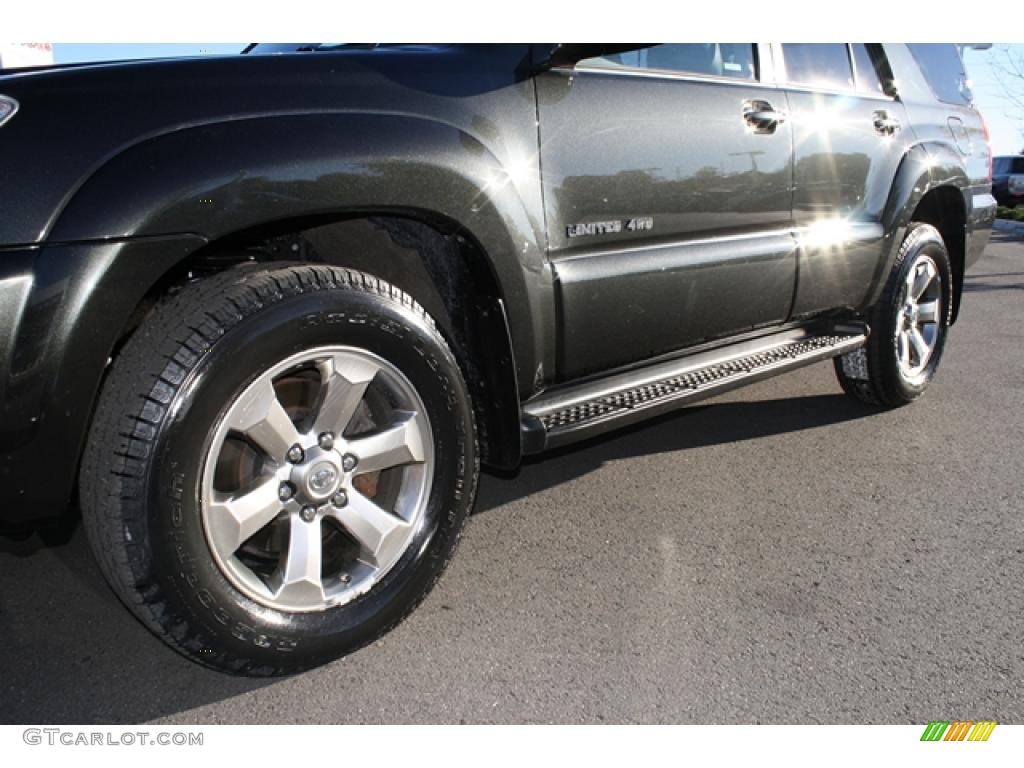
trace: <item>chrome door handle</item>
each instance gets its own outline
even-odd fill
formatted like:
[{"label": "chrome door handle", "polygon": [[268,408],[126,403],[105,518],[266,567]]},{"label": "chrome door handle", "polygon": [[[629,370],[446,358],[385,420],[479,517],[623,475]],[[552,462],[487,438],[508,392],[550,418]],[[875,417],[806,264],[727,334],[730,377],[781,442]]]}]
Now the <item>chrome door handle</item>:
[{"label": "chrome door handle", "polygon": [[742,113],[744,121],[756,133],[773,133],[779,125],[786,121],[787,115],[783,112],[775,110],[769,102],[758,100],[744,101]]},{"label": "chrome door handle", "polygon": [[883,110],[879,110],[874,112],[872,116],[873,120],[873,125],[876,132],[884,136],[891,136],[898,132],[901,128],[901,124],[899,120],[889,115],[889,113]]}]

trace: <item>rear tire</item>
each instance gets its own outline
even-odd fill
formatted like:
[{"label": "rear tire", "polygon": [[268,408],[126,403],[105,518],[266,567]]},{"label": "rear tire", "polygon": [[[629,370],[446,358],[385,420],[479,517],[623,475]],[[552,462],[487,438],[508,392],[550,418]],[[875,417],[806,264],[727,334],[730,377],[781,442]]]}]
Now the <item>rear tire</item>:
[{"label": "rear tire", "polygon": [[880,300],[867,314],[871,333],[866,346],[834,359],[835,371],[843,390],[851,397],[870,404],[892,407],[902,406],[920,397],[934,377],[942,356],[951,319],[952,282],[949,256],[940,232],[929,224],[916,223],[911,225],[902,244]]},{"label": "rear tire", "polygon": [[122,600],[161,640],[198,663],[233,673],[262,676],[294,673],[323,663],[373,641],[403,620],[429,592],[452,556],[474,497],[479,468],[472,408],[458,364],[430,317],[406,294],[376,278],[336,267],[243,266],[193,284],[160,304],[119,353],[105,383],[82,464],[80,487],[85,529],[104,574]]}]

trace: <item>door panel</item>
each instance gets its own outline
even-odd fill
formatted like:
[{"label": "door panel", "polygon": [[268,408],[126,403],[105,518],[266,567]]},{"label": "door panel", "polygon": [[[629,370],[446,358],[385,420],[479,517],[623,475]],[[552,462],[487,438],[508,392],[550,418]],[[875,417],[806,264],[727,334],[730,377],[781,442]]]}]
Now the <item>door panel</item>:
[{"label": "door panel", "polygon": [[604,71],[584,66],[573,70],[555,70],[538,77],[541,153],[550,252],[560,287],[560,378],[570,378],[632,362],[753,327],[783,322],[788,315],[794,287],[796,260],[791,224],[792,141],[787,121],[759,134],[743,115],[756,101],[784,111],[786,98],[781,91],[751,83],[685,78],[657,72]]},{"label": "door panel", "polygon": [[883,98],[793,92],[789,94],[794,134],[795,155],[794,224],[803,232],[799,280],[792,314],[798,316],[839,307],[860,307],[872,285],[884,250],[882,215],[895,172],[906,150],[898,138],[880,135],[875,129],[876,113],[903,116],[902,105]]},{"label": "door panel", "polygon": [[[860,308],[871,289],[886,246],[881,219],[895,173],[905,153],[904,131],[909,130],[903,105],[879,93],[877,76],[863,72],[864,62],[859,61],[857,80],[842,84],[846,92],[815,91],[800,87],[787,88],[794,142],[794,183],[793,216],[802,248],[793,316],[797,317],[836,308]],[[810,60],[816,48],[826,49],[838,46],[810,44],[783,48],[798,48]],[[834,61],[828,61],[829,75],[834,67]]]},{"label": "door panel", "polygon": [[744,330],[780,321],[787,315],[793,294],[793,237],[788,231],[751,237],[718,238],[624,252],[618,251],[559,261],[557,266],[562,303],[561,324],[567,330],[563,358],[572,374],[605,369],[636,359],[643,359],[693,343],[721,336],[723,332]]}]

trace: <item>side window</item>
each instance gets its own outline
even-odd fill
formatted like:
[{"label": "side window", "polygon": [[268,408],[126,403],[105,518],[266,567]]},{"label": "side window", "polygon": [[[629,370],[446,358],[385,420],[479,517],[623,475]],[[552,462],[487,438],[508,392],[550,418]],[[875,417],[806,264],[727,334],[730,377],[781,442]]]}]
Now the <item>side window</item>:
[{"label": "side window", "polygon": [[1024,157],[998,157],[993,159],[993,173],[998,175],[1005,174],[1024,174]]},{"label": "side window", "polygon": [[868,47],[864,43],[851,44],[856,71],[857,87],[858,91],[875,95],[884,95],[884,89]]},{"label": "side window", "polygon": [[854,81],[852,68],[848,50],[846,44],[785,44],[782,46],[788,82],[796,84],[831,89],[854,89]]},{"label": "side window", "polygon": [[611,68],[626,68],[676,72],[755,81],[757,77],[755,44],[713,43],[698,44],[663,44],[644,49],[588,59],[580,62],[580,66]]},{"label": "side window", "polygon": [[974,97],[969,89],[967,75],[959,52],[955,44],[909,44],[908,46],[935,96],[941,101],[956,104],[970,104]]}]

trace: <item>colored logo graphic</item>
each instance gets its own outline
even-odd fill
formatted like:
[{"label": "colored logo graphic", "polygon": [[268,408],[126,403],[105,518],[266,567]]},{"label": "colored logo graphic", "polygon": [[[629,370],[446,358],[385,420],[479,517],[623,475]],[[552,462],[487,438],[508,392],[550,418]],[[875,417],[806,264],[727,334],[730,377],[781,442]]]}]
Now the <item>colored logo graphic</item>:
[{"label": "colored logo graphic", "polygon": [[998,722],[995,721],[931,721],[926,728],[920,739],[922,741],[987,741]]}]

